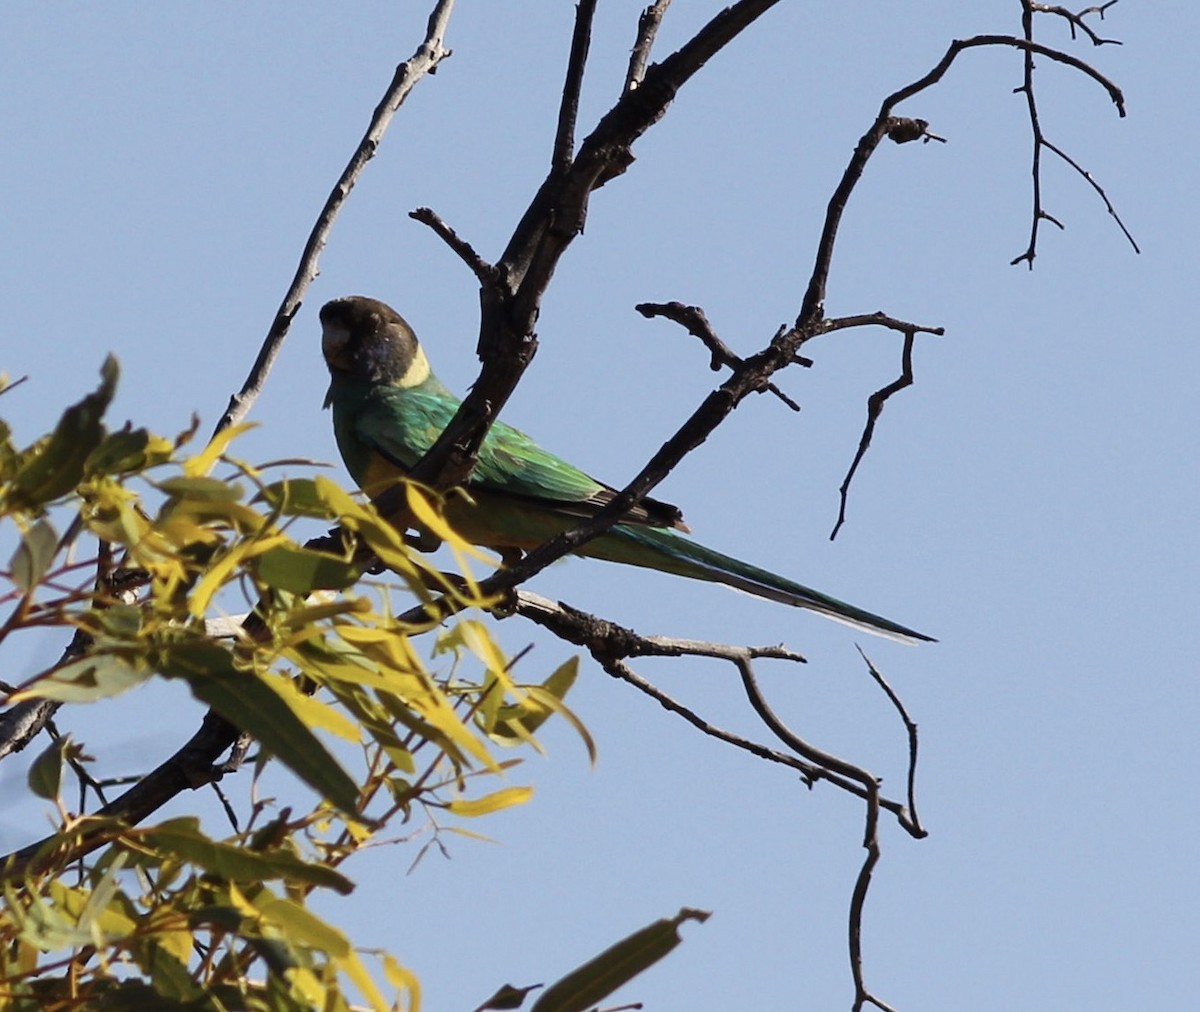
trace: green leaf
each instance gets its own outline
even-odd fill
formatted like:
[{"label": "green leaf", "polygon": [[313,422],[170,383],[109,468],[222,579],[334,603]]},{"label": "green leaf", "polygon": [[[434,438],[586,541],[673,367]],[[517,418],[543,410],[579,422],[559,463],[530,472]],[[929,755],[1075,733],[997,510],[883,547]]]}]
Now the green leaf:
[{"label": "green leaf", "polygon": [[[146,996],[151,1003],[145,1006],[149,1009],[163,1007],[163,998],[182,1003],[193,1001],[202,997],[201,988],[191,979],[186,966],[182,963],[163,946],[150,938],[136,941],[132,946],[135,959],[154,987],[154,994]],[[153,1004],[156,999],[159,1005]]]},{"label": "green leaf", "polygon": [[84,473],[89,476],[98,474],[113,475],[143,470],[145,467],[168,460],[172,451],[172,444],[142,428],[134,430],[126,428],[106,436],[87,458],[84,464]]},{"label": "green leaf", "polygon": [[67,409],[49,438],[18,471],[9,490],[9,500],[15,507],[27,509],[38,507],[65,494],[75,488],[83,477],[85,461],[100,443],[105,433],[102,418],[115,392],[119,371],[117,360],[109,354],[101,367],[102,382],[98,389]]},{"label": "green leaf", "polygon": [[198,638],[169,647],[162,652],[156,665],[165,676],[185,678],[195,696],[237,727],[251,735],[321,796],[346,813],[355,814],[358,797],[358,787],[320,741],[303,723],[264,679],[251,672],[236,669],[231,655],[220,645]]},{"label": "green leaf", "polygon": [[709,912],[684,908],[674,918],[659,920],[628,936],[550,986],[534,1005],[531,1012],[585,1012],[635,976],[669,954],[680,942],[678,927],[685,920],[706,921]]},{"label": "green leaf", "polygon": [[165,479],[156,483],[163,492],[175,497],[201,501],[216,502],[236,501],[242,498],[245,489],[238,483],[205,476],[197,476],[193,477],[181,476]]},{"label": "green leaf", "polygon": [[280,545],[265,552],[255,559],[255,569],[260,579],[269,586],[304,596],[316,589],[339,590],[352,585],[358,579],[359,571],[353,564],[342,558],[304,548]]},{"label": "green leaf", "polygon": [[[251,883],[277,879],[331,888],[344,896],[354,890],[354,883],[339,873],[323,865],[306,862],[289,850],[254,851],[242,846],[218,842],[207,837],[199,828],[199,821],[193,817],[183,817],[166,822],[144,832],[144,838],[155,847],[189,861],[209,872],[228,880]],[[215,916],[204,919],[213,923],[218,922]],[[228,912],[229,908],[204,908]]]},{"label": "green leaf", "polygon": [[322,519],[331,519],[337,515],[319,492],[316,482],[309,478],[283,479],[268,485],[263,489],[258,499],[265,501],[272,507],[284,515],[308,517]]},{"label": "green leaf", "polygon": [[351,952],[352,947],[348,938],[340,931],[319,918],[305,907],[289,899],[277,897],[256,905],[260,912],[280,928],[290,943],[312,946],[336,958],[343,958]]},{"label": "green leaf", "polygon": [[90,702],[97,699],[113,697],[148,679],[151,672],[134,666],[117,654],[99,653],[87,655],[53,670],[51,674],[32,683],[20,693],[14,696],[14,700],[31,697],[56,700],[63,702]]},{"label": "green leaf", "polygon": [[43,517],[23,533],[19,544],[10,561],[10,569],[14,583],[27,593],[37,586],[48,570],[57,550],[58,536],[52,524]]},{"label": "green leaf", "polygon": [[30,766],[27,777],[28,786],[36,796],[53,801],[59,796],[65,751],[69,743],[69,737],[53,740],[50,745],[40,753]]}]

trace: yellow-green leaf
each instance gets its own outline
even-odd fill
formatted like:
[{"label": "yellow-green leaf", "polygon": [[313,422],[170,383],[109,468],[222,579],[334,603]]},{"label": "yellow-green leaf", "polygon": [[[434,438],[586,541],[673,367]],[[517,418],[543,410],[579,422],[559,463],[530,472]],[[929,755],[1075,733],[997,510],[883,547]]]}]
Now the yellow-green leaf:
[{"label": "yellow-green leaf", "polygon": [[239,501],[244,493],[243,487],[238,483],[205,476],[204,475],[166,478],[156,483],[163,492],[176,497],[209,502]]},{"label": "yellow-green leaf", "polygon": [[142,833],[144,839],[150,844],[191,862],[209,872],[230,880],[253,883],[275,879],[331,888],[345,896],[354,890],[354,884],[343,875],[324,865],[306,862],[288,850],[254,851],[242,846],[223,843],[210,839],[199,830],[199,821],[191,816],[168,821]]},{"label": "yellow-green leaf", "polygon": [[319,918],[305,907],[286,898],[270,897],[263,902],[254,904],[261,914],[281,929],[289,942],[314,947],[338,959],[343,958],[352,951],[349,939],[340,931]]},{"label": "yellow-green leaf", "polygon": [[237,436],[254,427],[255,423],[245,422],[240,424],[227,427],[213,437],[203,451],[185,461],[183,467],[185,475],[189,477],[205,476],[228,446]]},{"label": "yellow-green leaf", "polygon": [[452,801],[447,804],[448,810],[453,814],[463,817],[477,817],[527,802],[533,794],[533,789],[529,787],[508,787],[476,799],[465,799]]},{"label": "yellow-green leaf", "polygon": [[282,677],[272,681],[273,688],[296,715],[306,726],[321,728],[349,741],[357,743],[361,740],[360,726],[337,710],[298,690],[293,683]]},{"label": "yellow-green leaf", "polygon": [[272,483],[263,488],[259,498],[265,501],[274,509],[287,516],[301,516],[322,519],[331,519],[338,516],[325,497],[322,496],[315,481],[308,478],[286,479]]},{"label": "yellow-green leaf", "polygon": [[138,471],[169,459],[173,449],[170,442],[142,428],[134,430],[127,428],[107,435],[85,460],[84,473],[89,476],[101,474],[112,475]]},{"label": "yellow-green leaf", "polygon": [[385,976],[389,983],[396,988],[406,990],[410,999],[408,1012],[419,1012],[421,995],[419,979],[414,973],[403,966],[392,956],[385,952],[382,957]]}]

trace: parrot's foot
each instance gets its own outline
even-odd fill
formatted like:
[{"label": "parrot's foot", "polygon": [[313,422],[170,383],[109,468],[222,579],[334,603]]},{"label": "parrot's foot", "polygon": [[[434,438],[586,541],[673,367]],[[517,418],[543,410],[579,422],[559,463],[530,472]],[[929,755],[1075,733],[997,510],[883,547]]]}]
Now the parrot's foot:
[{"label": "parrot's foot", "polygon": [[506,567],[513,566],[523,558],[524,554],[523,550],[519,548],[511,546],[493,547],[493,550],[500,555],[502,567]]},{"label": "parrot's foot", "polygon": [[507,588],[499,592],[495,603],[488,609],[497,619],[504,619],[516,614],[518,605],[517,589],[513,588]]}]

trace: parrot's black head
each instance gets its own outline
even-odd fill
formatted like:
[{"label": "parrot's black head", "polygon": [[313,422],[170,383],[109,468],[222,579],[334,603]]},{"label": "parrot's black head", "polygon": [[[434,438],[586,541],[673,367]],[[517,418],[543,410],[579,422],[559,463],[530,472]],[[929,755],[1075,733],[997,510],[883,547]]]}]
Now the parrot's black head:
[{"label": "parrot's black head", "polygon": [[430,377],[430,367],[411,327],[397,312],[383,302],[363,296],[348,296],[328,302],[320,311],[323,354],[332,375],[358,381],[408,387],[421,385]]}]

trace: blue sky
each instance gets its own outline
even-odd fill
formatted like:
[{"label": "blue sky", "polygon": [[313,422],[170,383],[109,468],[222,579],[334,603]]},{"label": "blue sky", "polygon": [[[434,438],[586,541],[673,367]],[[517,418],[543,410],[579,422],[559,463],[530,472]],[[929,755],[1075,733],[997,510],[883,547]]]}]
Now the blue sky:
[{"label": "blue sky", "polygon": [[[1041,60],[1037,76],[1044,130],[1102,183],[1144,251],[1135,256],[1088,185],[1048,155],[1044,204],[1067,228],[1044,227],[1035,271],[1008,265],[1028,241],[1030,141],[1014,51],[969,53],[937,89],[904,106],[950,143],[881,147],[846,215],[826,306],[831,316],[879,310],[947,331],[918,341],[915,386],[890,401],[852,495],[848,525],[831,545],[838,486],[857,444],[866,396],[897,373],[900,341],[884,331],[844,331],[811,347],[818,367],[777,377],[804,410],[796,417],[770,397],[752,398],[655,493],[681,505],[698,539],[936,635],[939,645],[905,649],[766,602],[598,562],[560,562],[531,587],[653,634],[792,646],[811,658],[807,668],[764,665],[760,676],[780,714],[810,739],[868,767],[900,794],[907,752],[901,727],[857,660],[859,641],[905,700],[921,730],[920,807],[931,837],[915,843],[888,824],[863,930],[868,979],[883,999],[910,1010],[1175,1008],[1194,993],[1197,669],[1196,208],[1197,120],[1190,86],[1197,8],[1121,0],[1102,27],[1125,45],[1094,50],[1047,21],[1040,38],[1092,61],[1126,90],[1126,120],[1092,82]],[[398,62],[411,54],[424,27],[424,4],[6,5],[0,15],[3,225],[0,369],[31,381],[4,399],[5,416],[30,439],[87,389],[107,351],[122,359],[123,384],[112,414],[173,435],[195,410],[209,429],[250,367],[318,211]],[[658,1010],[848,1008],[845,913],[860,858],[861,805],[715,744],[586,663],[573,702],[601,747],[595,770],[565,726],[547,731],[548,759],[531,759],[513,778],[537,788],[532,803],[479,826],[496,844],[451,840],[452,860],[430,857],[406,875],[416,845],[378,849],[348,867],[360,890],[321,908],[362,944],[387,947],[422,976],[428,1009],[473,1008],[500,983],[550,980],[637,926],[688,905],[715,911],[674,954],[620,995]],[[539,320],[540,351],[504,418],[616,485],[631,477],[717,381],[701,348],[670,324],[637,316],[637,301],[699,303],[735,350],[757,350],[799,307],[825,202],[882,96],[924,73],[954,36],[1020,30],[1015,2],[929,0],[902,4],[782,4],[688,84],[665,119],[637,144],[632,169],[594,195],[586,231],[563,260]],[[413,93],[342,215],[240,452],[252,461],[301,456],[335,462],[315,313],[326,299],[355,292],[388,300],[416,326],[443,381],[462,391],[477,375],[475,280],[409,210],[431,205],[487,258],[496,258],[547,165],[573,4],[461,3],[447,37],[455,55]],[[186,695],[155,688],[62,720],[121,773],[155,764],[195,726],[200,710]],[[763,738],[727,665],[670,661],[636,666],[717,724]],[[640,2],[602,3],[580,121],[586,128],[617,94]],[[513,619],[495,633],[533,675],[554,669],[571,651]],[[6,769],[0,843],[19,846],[43,817]],[[692,3],[672,8],[659,44],[670,49],[721,5]],[[7,653],[8,678],[62,648],[44,641]]]}]

